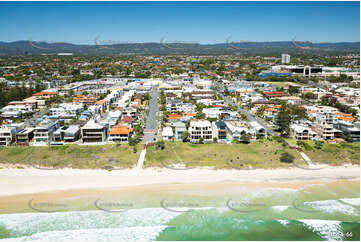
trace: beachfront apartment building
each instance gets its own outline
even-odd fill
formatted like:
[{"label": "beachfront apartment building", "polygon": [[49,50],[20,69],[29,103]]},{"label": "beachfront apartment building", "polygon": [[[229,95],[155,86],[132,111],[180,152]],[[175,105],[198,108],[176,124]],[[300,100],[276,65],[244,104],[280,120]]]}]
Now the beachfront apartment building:
[{"label": "beachfront apartment building", "polygon": [[310,128],[304,125],[298,124],[292,124],[290,127],[290,131],[291,137],[292,137],[298,140],[311,140],[311,139],[316,137],[316,132],[315,132]]},{"label": "beachfront apartment building", "polygon": [[315,119],[318,121],[323,121],[329,124],[337,124],[338,122],[338,115],[337,117],[336,113],[330,112],[321,112],[323,113],[318,113],[315,115]]},{"label": "beachfront apartment building", "polygon": [[0,129],[0,146],[8,146],[14,141],[15,137],[16,129],[15,127],[3,126]]},{"label": "beachfront apartment building", "polygon": [[107,136],[107,130],[106,126],[96,123],[94,119],[90,119],[81,129],[82,141],[84,143],[92,143],[96,142],[97,143],[104,142]]},{"label": "beachfront apartment building", "polygon": [[238,115],[238,113],[234,111],[226,110],[225,108],[219,107],[214,107],[212,108],[204,108],[202,111],[205,115],[206,118],[217,118],[223,117],[227,118],[236,119]]},{"label": "beachfront apartment building", "polygon": [[315,131],[318,137],[324,140],[333,140],[335,137],[335,129],[334,129],[332,124],[327,123],[326,121],[321,121],[319,120],[314,122],[312,127],[314,131]]},{"label": "beachfront apartment building", "polygon": [[203,120],[191,120],[190,123],[188,131],[190,135],[190,141],[193,142],[200,142],[201,137],[202,138],[204,142],[212,142],[213,140],[212,130],[212,126],[210,122],[207,120],[201,119]]},{"label": "beachfront apartment building", "polygon": [[249,123],[245,121],[237,120],[230,120],[224,122],[226,126],[227,130],[226,135],[227,133],[227,139],[230,141],[237,140],[241,140],[241,137],[242,135],[250,132],[249,127]]},{"label": "beachfront apartment building", "polygon": [[78,140],[80,136],[80,126],[78,125],[70,125],[67,129],[63,131],[64,135],[63,138],[64,142],[74,142]]},{"label": "beachfront apartment building", "polygon": [[58,121],[46,120],[45,120],[39,124],[35,129],[34,134],[34,145],[49,145],[52,140],[54,132],[58,129],[59,126]]},{"label": "beachfront apartment building", "polygon": [[212,126],[213,138],[217,138],[217,142],[225,142],[227,138],[227,127],[224,121],[220,120],[221,121],[213,122],[212,121]]},{"label": "beachfront apartment building", "polygon": [[200,100],[196,100],[196,104],[197,103],[203,104],[207,106],[220,105],[224,106],[224,100],[220,100],[208,99],[198,99]]},{"label": "beachfront apartment building", "polygon": [[360,140],[360,124],[358,123],[356,124],[340,120],[336,126],[336,128],[337,128],[342,131],[345,136],[349,136],[352,140],[352,142],[359,142]]},{"label": "beachfront apartment building", "polygon": [[26,128],[21,130],[15,134],[15,144],[19,146],[28,146],[33,138],[34,136],[34,134],[35,128]]},{"label": "beachfront apartment building", "polygon": [[50,144],[53,145],[61,145],[65,143],[66,142],[74,142],[78,140],[80,136],[80,126],[78,125],[71,125],[69,126],[63,126],[57,129],[54,133],[53,138]]}]

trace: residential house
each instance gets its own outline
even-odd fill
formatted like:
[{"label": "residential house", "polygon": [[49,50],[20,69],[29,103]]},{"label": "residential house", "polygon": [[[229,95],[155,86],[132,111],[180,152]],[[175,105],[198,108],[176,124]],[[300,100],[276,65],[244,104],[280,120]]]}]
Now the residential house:
[{"label": "residential house", "polygon": [[58,94],[56,92],[44,91],[40,91],[42,92],[35,93],[31,96],[38,98],[39,99],[46,99],[57,96]]},{"label": "residential house", "polygon": [[236,140],[240,140],[242,135],[248,133],[249,133],[249,126],[248,122],[244,121],[236,120],[228,120],[230,121],[225,121],[225,122],[227,129],[227,139],[230,141]]},{"label": "residential house", "polygon": [[168,127],[164,127],[162,132],[162,136],[163,140],[169,141],[173,139],[173,129],[171,127],[167,126]]},{"label": "residential house", "polygon": [[121,118],[121,122],[125,125],[129,127],[133,127],[134,125],[135,119],[130,116],[125,116],[122,120]]},{"label": "residential house", "polygon": [[187,131],[186,126],[183,122],[175,122],[176,123],[173,123],[174,128],[175,126],[175,140],[178,141],[182,141],[182,134]]},{"label": "residential house", "polygon": [[266,131],[263,126],[259,124],[259,123],[255,121],[251,121],[249,124],[249,132],[251,135],[251,137],[252,139],[265,138],[267,137]]},{"label": "residential house", "polygon": [[80,95],[74,98],[73,99],[73,103],[81,103],[85,105],[85,106],[89,106],[94,104],[96,103],[96,99],[98,99],[94,96],[88,96]]},{"label": "residential house", "polygon": [[133,133],[133,128],[126,126],[122,124],[118,124],[111,129],[109,135],[109,142],[128,142],[131,137]]}]

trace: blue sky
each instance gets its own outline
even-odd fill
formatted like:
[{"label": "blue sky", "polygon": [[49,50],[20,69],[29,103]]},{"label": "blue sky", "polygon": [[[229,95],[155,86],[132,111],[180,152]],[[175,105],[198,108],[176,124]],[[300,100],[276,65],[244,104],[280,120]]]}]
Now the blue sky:
[{"label": "blue sky", "polygon": [[60,41],[81,44],[94,44],[94,40],[98,36],[98,43],[151,42],[158,42],[164,37],[165,42],[225,43],[227,38],[234,42],[243,41],[284,41],[291,40],[294,36],[299,41],[304,40],[319,42],[360,41],[360,2],[354,2],[0,2],[0,41],[28,40],[53,42]]}]

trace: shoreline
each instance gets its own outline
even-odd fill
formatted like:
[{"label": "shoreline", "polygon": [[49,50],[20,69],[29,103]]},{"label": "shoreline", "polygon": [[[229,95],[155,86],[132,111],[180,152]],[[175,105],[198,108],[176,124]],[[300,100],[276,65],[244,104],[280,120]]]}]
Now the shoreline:
[{"label": "shoreline", "polygon": [[151,186],[174,185],[210,184],[237,183],[252,184],[277,183],[281,184],[290,183],[307,183],[343,180],[360,180],[360,167],[353,165],[347,166],[327,167],[317,170],[308,170],[299,168],[277,169],[234,170],[213,170],[205,168],[197,168],[186,170],[174,170],[163,168],[147,168],[142,170],[132,169],[117,170],[109,171],[97,169],[92,170],[72,169],[42,170],[34,168],[18,169],[0,169],[0,197],[42,193],[57,192],[74,190],[95,189],[118,189]]}]

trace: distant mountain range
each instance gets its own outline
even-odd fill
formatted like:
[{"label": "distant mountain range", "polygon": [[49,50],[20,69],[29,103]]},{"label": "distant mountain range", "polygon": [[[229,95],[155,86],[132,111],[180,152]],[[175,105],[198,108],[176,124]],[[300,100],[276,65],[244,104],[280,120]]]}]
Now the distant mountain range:
[{"label": "distant mountain range", "polygon": [[51,43],[26,40],[21,41],[7,42],[0,42],[0,54],[4,55],[39,54],[46,54],[69,53],[84,55],[143,54],[199,54],[203,55],[232,54],[260,54],[299,53],[331,53],[360,52],[360,42],[317,43],[306,42],[282,41],[260,42],[234,42],[215,44],[178,43],[164,43],[160,42],[115,44],[109,45],[82,45],[67,43]]}]

